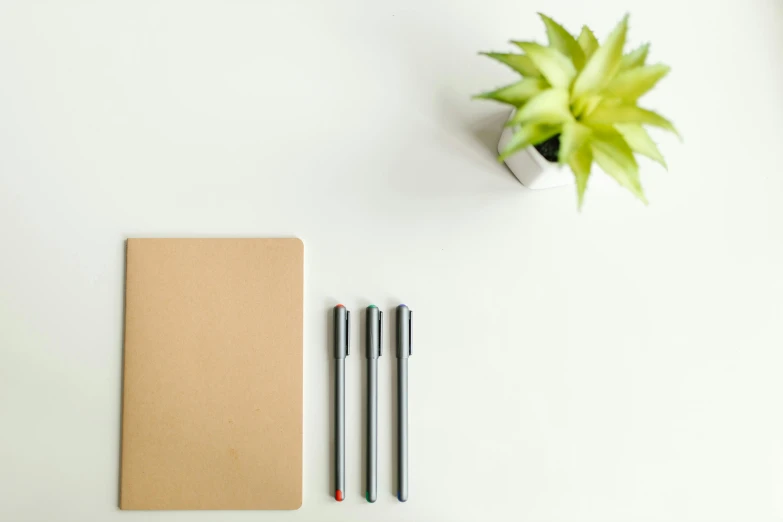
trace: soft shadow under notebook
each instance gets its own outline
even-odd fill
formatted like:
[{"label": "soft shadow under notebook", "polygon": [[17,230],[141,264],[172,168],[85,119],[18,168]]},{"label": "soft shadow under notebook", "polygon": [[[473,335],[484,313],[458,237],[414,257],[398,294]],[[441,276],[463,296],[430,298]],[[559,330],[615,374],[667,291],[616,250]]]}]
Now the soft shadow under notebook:
[{"label": "soft shadow under notebook", "polygon": [[127,246],[124,371],[120,508],[125,509],[298,509],[302,502],[303,246],[299,239],[128,239]]}]

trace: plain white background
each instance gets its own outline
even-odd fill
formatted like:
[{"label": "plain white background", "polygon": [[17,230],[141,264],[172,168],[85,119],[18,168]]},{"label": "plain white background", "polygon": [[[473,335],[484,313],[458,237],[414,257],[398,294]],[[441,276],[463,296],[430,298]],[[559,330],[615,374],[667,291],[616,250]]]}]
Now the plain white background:
[{"label": "plain white background", "polygon": [[[783,131],[783,4],[776,0],[710,1],[543,1],[357,0],[32,2],[0,1],[0,521],[490,520],[607,521],[780,520],[783,516],[783,299],[783,178],[779,161]],[[122,512],[118,510],[124,238],[139,236],[291,236],[303,238],[306,250],[305,316],[304,503],[296,513]],[[492,155],[506,110],[469,96],[513,80],[513,74],[476,52],[508,49],[507,39],[544,39],[538,9],[576,30],[586,21],[603,37],[627,10],[631,13],[631,44],[652,40],[651,60],[671,64],[673,72],[647,101],[676,122],[686,141],[660,136],[670,172],[645,162],[641,173],[651,204],[646,208],[613,183],[595,184],[580,215],[573,187],[535,192],[523,188]],[[332,498],[328,309],[339,301],[358,311],[373,301],[386,311],[403,301],[414,310],[414,355],[411,361],[411,501],[401,505],[393,498],[391,404],[394,357],[381,358],[379,501],[371,506],[363,500],[361,402],[363,360],[357,340],[348,363],[347,500],[339,505]]]}]

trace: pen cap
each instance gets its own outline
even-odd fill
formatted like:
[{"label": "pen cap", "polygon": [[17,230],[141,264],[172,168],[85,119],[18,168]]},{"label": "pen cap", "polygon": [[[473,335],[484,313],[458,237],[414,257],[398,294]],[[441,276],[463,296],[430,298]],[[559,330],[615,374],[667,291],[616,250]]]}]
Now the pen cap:
[{"label": "pen cap", "polygon": [[382,353],[382,312],[376,306],[372,305],[366,309],[366,358],[373,359],[380,357]]},{"label": "pen cap", "polygon": [[412,354],[411,341],[411,325],[412,311],[405,305],[403,304],[398,306],[396,310],[397,328],[397,337],[396,335],[397,347],[396,354],[397,358],[407,358]]},{"label": "pen cap", "polygon": [[349,322],[350,312],[342,305],[337,305],[334,309],[334,357],[337,359],[343,359],[349,355]]}]

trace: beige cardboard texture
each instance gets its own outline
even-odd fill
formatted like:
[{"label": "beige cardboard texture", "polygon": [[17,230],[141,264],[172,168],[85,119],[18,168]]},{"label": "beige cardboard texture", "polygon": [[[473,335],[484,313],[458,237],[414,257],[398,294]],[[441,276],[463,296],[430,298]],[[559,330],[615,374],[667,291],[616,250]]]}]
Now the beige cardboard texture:
[{"label": "beige cardboard texture", "polygon": [[297,239],[128,239],[127,261],[120,508],[124,509],[155,510],[297,509],[302,502],[303,326],[303,243]]}]

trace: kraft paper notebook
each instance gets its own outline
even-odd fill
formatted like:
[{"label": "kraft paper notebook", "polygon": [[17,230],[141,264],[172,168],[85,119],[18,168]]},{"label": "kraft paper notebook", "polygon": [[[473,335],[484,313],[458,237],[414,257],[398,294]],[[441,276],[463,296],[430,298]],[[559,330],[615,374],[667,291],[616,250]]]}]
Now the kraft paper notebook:
[{"label": "kraft paper notebook", "polygon": [[298,509],[302,502],[303,246],[299,239],[128,239],[127,246],[124,370],[120,508],[125,509]]}]

